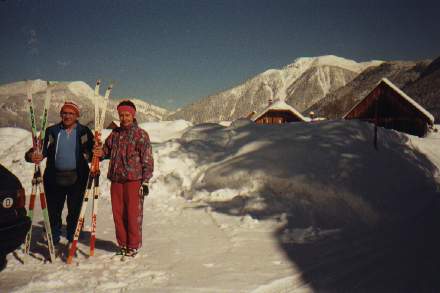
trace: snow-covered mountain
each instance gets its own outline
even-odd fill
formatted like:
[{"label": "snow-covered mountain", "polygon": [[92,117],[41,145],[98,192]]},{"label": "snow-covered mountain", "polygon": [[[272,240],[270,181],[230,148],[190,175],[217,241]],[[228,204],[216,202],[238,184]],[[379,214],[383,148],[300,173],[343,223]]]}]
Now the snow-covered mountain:
[{"label": "snow-covered mountain", "polygon": [[[59,121],[59,109],[65,100],[73,100],[80,106],[81,112],[80,122],[91,125],[94,118],[94,105],[93,101],[94,93],[92,88],[84,82],[80,81],[72,82],[51,82],[52,96],[48,119],[50,124]],[[30,125],[28,111],[28,106],[26,98],[26,92],[27,86],[25,81],[21,81],[0,86],[0,126],[14,126],[29,129]],[[159,121],[168,114],[167,110],[150,104],[138,99],[132,99],[137,107],[137,117],[140,122],[153,121]],[[46,94],[47,82],[42,80],[31,80],[34,102],[37,116],[41,113],[44,98]],[[106,117],[106,125],[113,120],[118,120],[116,106],[120,99],[116,99],[111,96],[109,101],[108,110]],[[106,84],[101,85],[101,93],[103,94]]]},{"label": "snow-covered mountain", "polygon": [[[314,111],[320,116],[331,118],[340,118],[355,104],[366,96],[376,85],[383,77],[387,78],[400,88],[404,89],[405,85],[410,84],[416,81],[429,64],[429,60],[423,61],[393,61],[385,62],[378,66],[367,68],[355,78],[344,86],[330,93],[310,107],[307,111]],[[417,95],[409,95],[423,106],[426,104],[419,100]],[[426,86],[425,91],[430,91],[433,89]]]},{"label": "snow-covered mountain", "polygon": [[331,55],[326,56],[297,58],[293,63],[281,69],[270,69],[231,89],[206,97],[183,108],[170,115],[168,119],[185,119],[196,123],[238,119],[253,111],[259,112],[267,106],[267,101],[272,94],[274,99],[283,99],[300,111],[305,110],[328,94],[347,84],[361,72],[371,66],[378,66],[382,61],[373,61],[360,63],[347,59]]}]

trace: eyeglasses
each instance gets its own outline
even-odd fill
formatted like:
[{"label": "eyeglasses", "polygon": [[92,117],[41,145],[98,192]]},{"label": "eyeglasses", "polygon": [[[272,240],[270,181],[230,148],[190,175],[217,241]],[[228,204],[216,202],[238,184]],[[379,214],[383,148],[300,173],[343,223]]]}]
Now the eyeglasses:
[{"label": "eyeglasses", "polygon": [[66,116],[72,116],[76,114],[73,112],[61,112],[61,115]]}]

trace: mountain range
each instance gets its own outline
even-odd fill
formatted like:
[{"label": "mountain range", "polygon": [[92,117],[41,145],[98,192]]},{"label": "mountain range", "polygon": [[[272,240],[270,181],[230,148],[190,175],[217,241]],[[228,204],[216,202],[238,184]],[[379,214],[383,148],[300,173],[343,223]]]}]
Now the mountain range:
[{"label": "mountain range", "polygon": [[[269,69],[229,89],[200,99],[174,112],[148,103],[139,99],[133,99],[138,109],[137,117],[140,122],[183,119],[195,123],[229,121],[248,116],[252,111],[259,112],[266,108],[269,100],[283,100],[307,116],[312,110],[318,116],[333,119],[341,118],[352,106],[367,95],[382,78],[386,77],[434,115],[437,122],[440,118],[440,57],[434,60],[404,61],[384,61],[374,60],[366,62],[359,62],[331,55],[315,57],[301,57],[280,69]],[[74,82],[51,82],[53,96],[49,114],[49,123],[59,122],[59,108],[65,100],[73,100],[81,106],[81,121],[91,127],[94,118],[93,89],[87,84],[81,81]],[[26,100],[26,82],[16,82],[0,86],[0,126],[15,126],[29,129],[28,106]],[[47,84],[44,80],[33,80],[32,85],[37,114],[41,112]],[[106,120],[106,124],[113,120],[118,120],[116,105],[122,99],[111,97],[109,104],[109,110]]]},{"label": "mountain range", "polygon": [[407,61],[372,61],[359,63],[351,60],[331,55],[298,59],[281,69],[270,69],[232,88],[201,99],[171,114],[167,119],[185,119],[195,123],[206,122],[215,122],[225,120],[233,120],[241,117],[245,117],[252,111],[258,112],[266,107],[269,99],[282,99],[305,115],[312,111],[318,116],[333,119],[341,118],[350,108],[367,95],[382,78],[386,77],[432,113],[438,122],[440,118],[440,57],[435,60]]},{"label": "mountain range", "polygon": [[329,55],[313,58],[305,57],[296,59],[293,63],[288,65],[281,69],[270,69],[258,75],[231,89],[201,99],[171,114],[167,119],[185,119],[195,123],[206,122],[213,122],[225,120],[232,120],[246,116],[252,111],[258,112],[266,107],[269,99],[283,99],[289,104],[301,112],[307,109],[330,93],[344,86],[367,68],[379,65],[383,61],[373,61],[360,63],[336,56]]}]

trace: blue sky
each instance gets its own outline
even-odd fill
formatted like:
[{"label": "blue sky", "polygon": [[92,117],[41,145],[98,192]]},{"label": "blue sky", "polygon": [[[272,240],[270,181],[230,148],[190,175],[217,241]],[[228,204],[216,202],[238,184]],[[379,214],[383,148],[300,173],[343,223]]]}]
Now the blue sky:
[{"label": "blue sky", "polygon": [[269,68],[278,68],[293,62],[296,58],[332,54],[358,61],[365,61],[373,59],[390,60],[408,60],[431,59],[440,56],[440,1],[339,1],[287,0],[221,1],[209,0],[191,1],[79,0],[75,1],[61,0],[0,0],[0,83],[39,78],[47,80],[82,80],[92,85],[97,78],[115,81],[114,95],[120,97],[134,96],[163,107],[174,109],[206,96],[231,87]]}]

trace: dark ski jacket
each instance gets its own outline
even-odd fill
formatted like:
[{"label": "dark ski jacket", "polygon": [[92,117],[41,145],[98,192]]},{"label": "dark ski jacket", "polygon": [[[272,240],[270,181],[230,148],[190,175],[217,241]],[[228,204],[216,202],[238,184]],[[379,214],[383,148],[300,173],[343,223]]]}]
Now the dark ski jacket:
[{"label": "dark ski jacket", "polygon": [[[89,128],[77,122],[77,132],[76,130],[77,138],[76,159],[76,170],[78,177],[82,182],[86,180],[88,176],[89,170],[88,162],[91,160],[94,141],[93,134]],[[55,167],[55,157],[58,135],[63,127],[62,122],[51,126],[46,129],[46,134],[43,146],[43,156],[47,159],[44,177],[45,183],[55,177],[56,170]],[[33,150],[32,148],[26,152],[25,157],[26,161],[31,162],[31,155]]]}]

